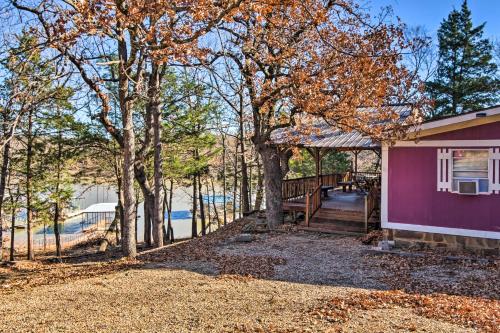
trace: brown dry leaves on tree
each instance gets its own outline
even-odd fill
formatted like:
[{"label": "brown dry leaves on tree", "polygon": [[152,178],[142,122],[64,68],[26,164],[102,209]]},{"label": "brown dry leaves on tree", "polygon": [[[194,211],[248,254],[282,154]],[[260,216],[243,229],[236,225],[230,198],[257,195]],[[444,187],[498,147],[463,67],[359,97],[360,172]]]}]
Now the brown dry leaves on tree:
[{"label": "brown dry leaves on tree", "polygon": [[225,1],[221,2],[208,0],[186,1],[152,0],[115,1],[109,0],[74,1],[72,6],[65,6],[59,13],[59,19],[55,21],[53,28],[63,32],[68,38],[59,39],[59,43],[67,43],[84,35],[101,35],[114,36],[119,30],[129,31],[136,38],[134,47],[142,48],[156,60],[162,62],[177,60],[184,62],[189,56],[200,55],[204,52],[197,45],[198,38],[212,29],[219,21],[230,18],[233,12],[237,10],[241,0]]},{"label": "brown dry leaves on tree", "polygon": [[[403,34],[403,26],[376,22],[353,1],[347,0],[331,2],[313,0],[268,2],[243,2],[240,6],[240,11],[233,20],[222,24],[219,28],[224,34],[224,49],[217,54],[231,60],[241,73],[248,93],[253,116],[254,143],[263,143],[270,139],[271,132],[279,128],[293,126],[298,130],[307,132],[311,127],[307,115],[326,117],[332,125],[347,130],[357,130],[379,138],[391,130],[395,131],[404,125],[392,108],[383,106],[393,102],[412,102],[417,107],[423,101],[418,97],[409,95],[408,91],[417,89],[421,84],[401,63],[403,53],[411,49],[413,41],[406,40]],[[360,106],[376,107],[376,112],[363,110]],[[413,124],[419,119],[408,117],[408,124]]]},{"label": "brown dry leaves on tree", "polygon": [[[109,80],[117,81],[120,72],[126,72],[126,79],[130,81],[130,88],[135,87],[135,92],[129,99],[129,104],[140,94],[145,95],[142,79],[147,63],[167,64],[171,62],[187,62],[190,57],[202,57],[207,52],[199,46],[198,39],[206,34],[220,21],[230,19],[240,4],[242,0],[215,1],[207,0],[188,1],[168,0],[134,0],[126,1],[104,0],[71,1],[53,0],[12,0],[13,5],[25,15],[33,17],[35,22],[30,28],[31,33],[37,36],[42,46],[58,51],[68,63],[72,63],[80,73],[82,78],[97,95],[101,103],[101,110],[99,118],[111,135],[119,142],[123,140],[119,132],[107,117],[111,109],[111,101],[114,97],[110,95],[107,84]],[[112,77],[104,78],[105,68],[111,68]],[[124,50],[116,50],[117,42],[126,45]],[[117,54],[126,53],[121,60],[117,58]],[[118,70],[114,65],[123,65]]]},{"label": "brown dry leaves on tree", "polygon": [[477,329],[483,332],[498,332],[500,325],[500,301],[480,298],[472,298],[460,296],[451,296],[443,294],[422,295],[418,294],[408,294],[401,291],[376,291],[368,293],[353,293],[346,297],[335,297],[326,301],[320,306],[312,310],[309,314],[316,318],[329,321],[335,324],[341,324],[347,322],[356,312],[370,310],[396,308],[408,308],[413,310],[416,314],[430,318],[441,320]]}]

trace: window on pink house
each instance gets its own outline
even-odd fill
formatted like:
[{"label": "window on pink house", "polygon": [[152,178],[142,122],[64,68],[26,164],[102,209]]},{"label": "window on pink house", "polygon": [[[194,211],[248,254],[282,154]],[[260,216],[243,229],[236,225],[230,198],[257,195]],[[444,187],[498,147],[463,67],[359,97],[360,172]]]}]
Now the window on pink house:
[{"label": "window on pink house", "polygon": [[452,156],[452,191],[458,191],[458,183],[460,180],[473,181],[478,181],[478,190],[482,193],[488,193],[489,189],[488,168],[489,152],[488,150],[474,149],[467,150],[454,150]]}]

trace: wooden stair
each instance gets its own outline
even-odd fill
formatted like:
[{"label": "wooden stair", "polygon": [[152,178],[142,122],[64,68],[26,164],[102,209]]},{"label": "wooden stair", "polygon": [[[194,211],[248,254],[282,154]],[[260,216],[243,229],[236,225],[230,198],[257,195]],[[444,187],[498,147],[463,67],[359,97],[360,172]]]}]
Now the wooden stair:
[{"label": "wooden stair", "polygon": [[360,234],[365,233],[364,223],[356,222],[345,221],[333,220],[326,220],[322,221],[313,219],[309,226],[311,228],[317,229],[322,231],[343,232],[354,233],[358,233]]},{"label": "wooden stair", "polygon": [[364,212],[334,209],[320,208],[312,218],[309,226],[302,226],[302,229],[330,233],[351,234],[358,235],[365,234]]},{"label": "wooden stair", "polygon": [[320,208],[312,218],[319,221],[330,220],[342,221],[357,222],[364,222],[364,212],[362,211],[344,210],[336,209]]}]

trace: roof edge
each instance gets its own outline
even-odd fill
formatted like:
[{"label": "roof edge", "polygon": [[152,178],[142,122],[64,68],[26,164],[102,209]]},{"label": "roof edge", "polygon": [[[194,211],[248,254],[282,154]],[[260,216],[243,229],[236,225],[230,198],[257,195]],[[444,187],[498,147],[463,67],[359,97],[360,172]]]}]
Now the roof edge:
[{"label": "roof edge", "polygon": [[487,124],[500,121],[500,105],[482,109],[461,114],[424,122],[413,129],[409,134],[409,139],[413,139],[441,133]]}]

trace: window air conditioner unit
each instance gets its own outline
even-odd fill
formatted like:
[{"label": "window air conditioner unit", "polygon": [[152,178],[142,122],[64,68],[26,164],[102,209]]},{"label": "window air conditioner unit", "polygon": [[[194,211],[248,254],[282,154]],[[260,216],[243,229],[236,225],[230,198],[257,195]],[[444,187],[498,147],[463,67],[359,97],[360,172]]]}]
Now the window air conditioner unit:
[{"label": "window air conditioner unit", "polygon": [[479,188],[478,180],[462,180],[458,181],[458,192],[459,194],[472,195],[477,195],[478,193],[478,186]]}]

